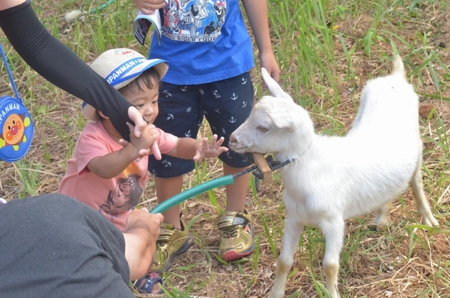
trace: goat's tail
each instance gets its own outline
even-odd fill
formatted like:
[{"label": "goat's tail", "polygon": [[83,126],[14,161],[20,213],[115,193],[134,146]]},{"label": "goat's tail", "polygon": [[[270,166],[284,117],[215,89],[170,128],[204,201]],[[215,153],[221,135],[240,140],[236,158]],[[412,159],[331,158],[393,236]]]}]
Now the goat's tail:
[{"label": "goat's tail", "polygon": [[270,75],[265,68],[262,68],[262,77],[270,92],[274,97],[279,97],[283,98],[292,99],[289,94],[288,94],[282,90],[282,89],[279,85]]},{"label": "goat's tail", "polygon": [[391,74],[394,75],[399,75],[405,77],[405,71],[403,62],[400,56],[398,55],[397,54],[394,58],[393,63],[393,68]]}]

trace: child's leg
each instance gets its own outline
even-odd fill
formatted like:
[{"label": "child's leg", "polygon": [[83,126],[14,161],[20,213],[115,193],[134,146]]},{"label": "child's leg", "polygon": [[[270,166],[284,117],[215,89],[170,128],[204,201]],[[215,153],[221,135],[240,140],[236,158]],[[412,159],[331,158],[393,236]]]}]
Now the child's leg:
[{"label": "child's leg", "polygon": [[[225,138],[223,146],[228,146],[229,138],[233,131],[248,118],[253,105],[253,88],[249,72],[223,81],[211,83],[204,87],[204,95],[201,102],[207,119],[211,127],[212,132]],[[222,236],[219,248],[219,256],[226,261],[231,261],[239,259],[252,253],[254,249],[253,231],[253,227],[251,223],[251,216],[244,208],[247,193],[250,173],[236,179],[234,183],[226,186],[227,205],[225,212],[220,215],[217,220],[217,225]],[[223,170],[225,175],[239,173],[252,163],[243,155],[230,151],[219,156],[223,163]]]},{"label": "child's leg", "polygon": [[[197,95],[193,88],[186,91],[185,86],[179,86],[165,83],[161,83],[160,87],[159,110],[159,115],[153,124],[166,132],[173,134],[179,137],[189,137],[196,138],[199,126],[203,118],[203,112],[199,107]],[[161,232],[157,244],[158,250],[155,256],[151,270],[155,272],[167,271],[170,267],[174,257],[186,252],[193,243],[186,224],[180,219],[180,207],[177,205],[163,213],[164,217],[164,222],[161,227]],[[183,175],[193,170],[195,165],[192,160],[185,160],[171,157],[163,154],[160,161],[156,160],[153,156],[149,156],[149,172],[155,177],[155,186],[159,204],[182,191]]]},{"label": "child's leg", "polygon": [[[160,203],[177,194],[181,192],[182,188],[183,176],[178,176],[170,178],[163,178],[155,177],[155,185],[158,201]],[[180,208],[178,203],[177,205],[162,213],[164,217],[164,222],[172,224],[176,229],[181,229],[180,218]]]},{"label": "child's leg", "polygon": [[[226,190],[227,202],[226,211],[233,211],[244,212],[244,206],[247,195],[248,190],[248,186],[250,174],[246,174],[234,180],[234,183],[226,186]],[[231,167],[224,163],[223,164],[223,169],[224,175],[235,174],[245,170],[245,168],[237,168]]]},{"label": "child's leg", "polygon": [[[234,183],[226,186],[227,204],[225,212],[218,217],[217,224],[222,236],[219,248],[219,256],[226,261],[232,261],[237,260],[250,254],[254,251],[254,237],[253,226],[251,223],[251,216],[244,208],[246,198],[248,189],[248,185],[250,174],[247,174],[236,179],[235,179]],[[246,168],[234,168],[223,163],[224,175],[238,173]]]}]

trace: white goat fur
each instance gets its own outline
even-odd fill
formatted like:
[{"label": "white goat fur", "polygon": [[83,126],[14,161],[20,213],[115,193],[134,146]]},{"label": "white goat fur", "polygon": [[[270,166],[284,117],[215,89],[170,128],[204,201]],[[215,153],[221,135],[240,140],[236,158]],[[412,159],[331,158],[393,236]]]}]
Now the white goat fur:
[{"label": "white goat fur", "polygon": [[343,244],[346,219],[377,210],[375,224],[387,224],[390,202],[410,185],[416,198],[418,209],[425,225],[438,225],[437,220],[432,215],[423,190],[421,171],[422,155],[422,144],[419,133],[418,98],[411,85],[406,81],[403,63],[399,56],[393,61],[393,71],[389,76],[377,78],[369,81],[362,91],[360,108],[351,129],[345,137],[319,135],[314,132],[313,124],[307,111],[293,101],[269,75],[265,69],[262,70],[263,78],[273,96],[265,96],[256,103],[248,119],[231,135],[230,148],[238,152],[273,153],[278,161],[295,160],[279,170],[285,189],[283,198],[287,214],[282,250],[278,260],[276,278],[269,297],[283,297],[287,275],[293,263],[293,256],[305,225],[319,227],[326,238],[326,244],[323,265],[327,288],[332,297],[339,297],[337,282],[340,254]]}]

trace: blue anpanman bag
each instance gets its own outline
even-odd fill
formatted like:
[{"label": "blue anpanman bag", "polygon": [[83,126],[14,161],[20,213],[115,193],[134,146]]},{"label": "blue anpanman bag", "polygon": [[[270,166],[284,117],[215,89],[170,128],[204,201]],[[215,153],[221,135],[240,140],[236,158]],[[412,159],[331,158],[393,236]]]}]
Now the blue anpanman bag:
[{"label": "blue anpanman bag", "polygon": [[0,45],[0,51],[12,85],[16,98],[9,96],[4,96],[0,97],[0,160],[11,162],[17,161],[26,155],[31,145],[34,133],[34,126],[32,120],[19,95],[10,70],[1,43]]}]

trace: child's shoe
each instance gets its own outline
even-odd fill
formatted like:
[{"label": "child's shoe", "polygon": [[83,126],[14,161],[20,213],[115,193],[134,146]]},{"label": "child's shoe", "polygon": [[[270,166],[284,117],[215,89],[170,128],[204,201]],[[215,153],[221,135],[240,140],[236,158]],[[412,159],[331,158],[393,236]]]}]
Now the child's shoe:
[{"label": "child's shoe", "polygon": [[160,273],[169,270],[172,264],[173,258],[184,253],[193,245],[193,241],[189,233],[189,231],[184,222],[180,219],[181,226],[181,230],[175,229],[173,225],[168,223],[161,223],[161,231],[157,241],[157,250],[152,263],[150,270],[154,272]]},{"label": "child's shoe", "polygon": [[253,239],[254,235],[253,226],[250,224],[251,220],[251,215],[245,210],[242,212],[225,211],[217,220],[217,226],[221,234],[221,240],[219,248],[219,257],[227,262],[234,261],[251,254],[254,250],[255,245]]}]

